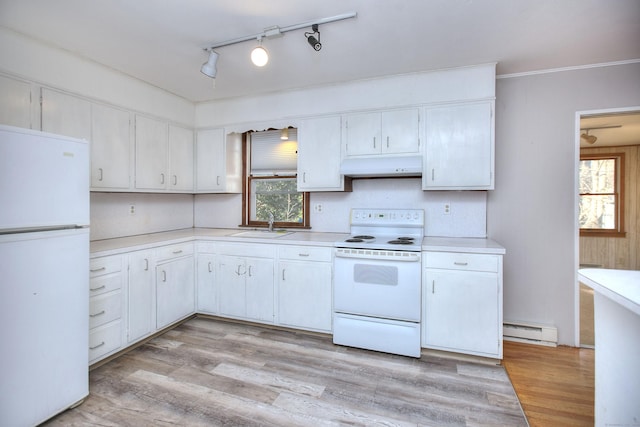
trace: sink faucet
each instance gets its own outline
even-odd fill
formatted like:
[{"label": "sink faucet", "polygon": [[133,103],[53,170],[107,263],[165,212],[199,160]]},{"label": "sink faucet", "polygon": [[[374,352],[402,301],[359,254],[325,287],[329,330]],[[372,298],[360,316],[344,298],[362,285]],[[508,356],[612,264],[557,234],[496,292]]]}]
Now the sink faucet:
[{"label": "sink faucet", "polygon": [[268,228],[271,233],[273,231],[274,217],[273,213],[269,212],[268,224]]}]

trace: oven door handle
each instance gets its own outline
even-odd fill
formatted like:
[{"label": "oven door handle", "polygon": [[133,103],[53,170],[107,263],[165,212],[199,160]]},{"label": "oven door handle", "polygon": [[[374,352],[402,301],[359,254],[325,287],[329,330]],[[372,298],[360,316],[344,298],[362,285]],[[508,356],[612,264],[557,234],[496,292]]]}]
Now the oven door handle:
[{"label": "oven door handle", "polygon": [[340,258],[353,258],[367,260],[377,260],[405,262],[419,262],[421,258],[419,252],[404,252],[367,250],[365,254],[355,248],[354,250],[348,249],[337,249],[335,252],[335,257]]}]

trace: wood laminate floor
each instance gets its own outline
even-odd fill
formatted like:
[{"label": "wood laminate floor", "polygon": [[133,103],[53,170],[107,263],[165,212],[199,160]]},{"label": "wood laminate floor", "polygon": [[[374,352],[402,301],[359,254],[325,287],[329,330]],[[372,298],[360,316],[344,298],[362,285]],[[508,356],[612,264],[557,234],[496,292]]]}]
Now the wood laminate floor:
[{"label": "wood laminate floor", "polygon": [[510,342],[505,342],[503,363],[512,382],[531,427],[564,426],[594,426],[594,361],[595,353],[593,349],[562,346],[556,347],[548,347]]},{"label": "wood laminate floor", "polygon": [[376,426],[527,426],[526,421],[504,367],[425,355],[416,359],[333,345],[330,337],[203,318],[195,318],[94,370],[90,374],[90,395],[83,404],[60,415],[46,423],[52,426],[290,426],[347,425]]}]

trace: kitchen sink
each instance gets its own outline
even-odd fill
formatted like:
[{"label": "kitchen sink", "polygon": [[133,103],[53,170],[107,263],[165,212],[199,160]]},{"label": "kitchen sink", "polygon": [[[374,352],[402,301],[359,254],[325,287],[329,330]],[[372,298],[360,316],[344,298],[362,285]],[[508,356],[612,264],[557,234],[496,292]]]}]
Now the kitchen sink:
[{"label": "kitchen sink", "polygon": [[267,230],[247,230],[236,233],[232,234],[229,236],[231,237],[260,238],[265,238],[269,239],[274,238],[278,238],[293,233],[292,231],[280,230],[269,231]]}]

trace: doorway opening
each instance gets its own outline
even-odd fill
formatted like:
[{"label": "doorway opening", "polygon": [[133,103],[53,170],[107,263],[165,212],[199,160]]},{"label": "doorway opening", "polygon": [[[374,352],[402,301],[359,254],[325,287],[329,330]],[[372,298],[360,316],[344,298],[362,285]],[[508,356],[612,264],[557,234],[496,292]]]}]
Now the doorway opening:
[{"label": "doorway opening", "polygon": [[[599,268],[640,270],[640,222],[636,220],[640,214],[640,107],[624,109],[615,109],[580,112],[576,114],[577,139],[576,180],[576,240],[578,268]],[[592,289],[576,281],[576,339],[581,347],[595,347],[593,322],[593,293]]]}]

